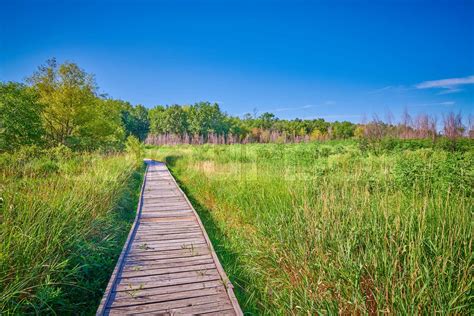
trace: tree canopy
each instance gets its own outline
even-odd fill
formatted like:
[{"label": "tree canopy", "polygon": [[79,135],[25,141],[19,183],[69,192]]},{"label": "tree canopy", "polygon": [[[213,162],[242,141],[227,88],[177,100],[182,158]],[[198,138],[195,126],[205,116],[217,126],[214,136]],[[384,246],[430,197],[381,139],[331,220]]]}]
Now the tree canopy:
[{"label": "tree canopy", "polygon": [[38,101],[38,95],[30,88],[22,84],[10,82],[8,83],[0,83],[0,149],[8,150],[12,150],[24,145],[39,145],[43,143],[44,129],[41,120],[42,105]]}]

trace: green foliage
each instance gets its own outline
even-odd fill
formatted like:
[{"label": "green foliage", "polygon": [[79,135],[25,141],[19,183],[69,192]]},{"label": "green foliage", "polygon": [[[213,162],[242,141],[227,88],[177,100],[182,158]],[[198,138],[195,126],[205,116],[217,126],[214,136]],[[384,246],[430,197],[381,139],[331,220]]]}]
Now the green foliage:
[{"label": "green foliage", "polygon": [[130,136],[127,138],[126,145],[126,151],[133,156],[137,164],[142,164],[144,152],[144,146],[139,140],[139,139],[134,136]]},{"label": "green foliage", "polygon": [[138,199],[141,174],[135,171],[134,160],[122,155],[107,156],[85,153],[74,153],[64,146],[48,149],[29,146],[12,153],[0,154],[1,197],[0,216],[0,314],[10,315],[39,314],[93,314],[97,308],[133,220]]},{"label": "green foliage", "polygon": [[20,84],[11,82],[9,83],[0,83],[0,152],[5,151],[11,151],[25,145],[41,145],[43,141],[44,130],[41,121],[42,106],[38,102],[37,95],[29,88]]},{"label": "green foliage", "polygon": [[187,113],[189,127],[188,128],[189,132],[194,135],[203,135],[206,139],[209,133],[223,134],[227,134],[228,131],[227,122],[225,119],[225,115],[221,111],[218,104],[211,104],[208,102],[201,102],[189,107]]},{"label": "green foliage", "polygon": [[150,128],[149,115],[148,110],[144,106],[140,105],[133,107],[130,103],[118,100],[113,100],[109,99],[107,102],[114,104],[120,108],[121,114],[121,118],[125,131],[126,136],[132,135],[136,137],[141,141],[145,140],[148,134]]},{"label": "green foliage", "polygon": [[290,120],[280,120],[272,113],[266,112],[257,117],[252,117],[249,113],[242,118],[230,116],[221,111],[218,104],[212,104],[208,102],[200,102],[189,106],[181,106],[177,105],[169,106],[157,106],[149,111],[150,131],[153,134],[157,134],[200,135],[206,141],[209,134],[220,135],[228,135],[229,133],[242,139],[246,136],[258,136],[265,142],[269,141],[270,132],[277,132],[281,133],[283,139],[287,135],[297,136],[316,135],[314,139],[326,139],[328,138],[339,139],[353,138],[356,125],[347,121],[330,123],[323,119],[305,120],[298,119]]},{"label": "green foliage", "polygon": [[339,139],[343,139],[352,138],[354,135],[355,127],[356,127],[353,123],[346,121],[342,122],[336,122],[332,124],[333,139],[334,138]]},{"label": "green foliage", "polygon": [[118,148],[124,137],[124,132],[121,124],[120,113],[117,108],[109,107],[107,102],[97,97],[97,88],[92,75],[88,74],[73,63],[66,63],[59,65],[53,59],[48,61],[46,65],[42,66],[28,79],[39,98],[39,102],[44,106],[41,115],[48,142],[52,145],[62,144],[77,150],[86,150]]},{"label": "green foliage", "polygon": [[399,154],[393,167],[394,177],[399,186],[404,192],[409,193],[420,189],[424,191],[444,195],[453,193],[473,196],[474,190],[474,161],[473,157],[474,151],[463,153],[451,153],[444,151],[437,151],[430,149],[421,149],[414,151],[406,151]]}]

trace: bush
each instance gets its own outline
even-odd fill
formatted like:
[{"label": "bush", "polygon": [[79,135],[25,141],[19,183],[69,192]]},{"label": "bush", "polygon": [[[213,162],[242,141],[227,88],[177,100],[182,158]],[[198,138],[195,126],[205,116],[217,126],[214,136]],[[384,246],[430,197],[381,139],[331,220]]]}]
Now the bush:
[{"label": "bush", "polygon": [[395,180],[403,191],[412,193],[414,188],[429,192],[437,191],[439,193],[446,193],[451,191],[455,191],[472,196],[473,190],[472,183],[474,183],[474,161],[472,152],[462,153],[450,153],[444,151],[429,149],[422,149],[414,151],[407,151],[400,154],[393,169]]},{"label": "bush", "polygon": [[136,137],[132,135],[128,137],[126,143],[126,149],[127,153],[131,154],[135,159],[138,166],[141,162],[142,162],[144,154],[144,148],[143,144],[139,141],[137,137]]}]

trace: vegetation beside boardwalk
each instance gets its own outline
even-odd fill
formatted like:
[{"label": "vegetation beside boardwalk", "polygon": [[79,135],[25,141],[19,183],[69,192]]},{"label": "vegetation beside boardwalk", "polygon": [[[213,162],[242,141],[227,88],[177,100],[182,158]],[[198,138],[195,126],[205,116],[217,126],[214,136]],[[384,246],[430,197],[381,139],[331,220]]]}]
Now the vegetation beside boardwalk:
[{"label": "vegetation beside boardwalk", "polygon": [[388,313],[417,314],[450,313],[469,314],[472,302],[472,216],[474,201],[474,145],[468,141],[462,151],[454,152],[438,148],[418,148],[420,143],[405,144],[406,148],[400,148],[406,142],[401,140],[398,148],[368,150],[354,142],[340,142],[275,145],[270,144],[181,146],[153,148],[149,147],[147,155],[168,161],[174,174],[194,201],[210,235],[226,271],[236,287],[236,292],[243,309],[258,314],[313,314],[321,312],[340,313]]},{"label": "vegetation beside boardwalk", "polygon": [[62,147],[45,150],[26,148],[13,154],[0,155],[2,202],[0,216],[0,314],[48,313],[69,314],[94,314],[98,305],[134,218],[143,170],[137,167],[135,157],[122,154],[106,155],[94,153],[74,153]]}]

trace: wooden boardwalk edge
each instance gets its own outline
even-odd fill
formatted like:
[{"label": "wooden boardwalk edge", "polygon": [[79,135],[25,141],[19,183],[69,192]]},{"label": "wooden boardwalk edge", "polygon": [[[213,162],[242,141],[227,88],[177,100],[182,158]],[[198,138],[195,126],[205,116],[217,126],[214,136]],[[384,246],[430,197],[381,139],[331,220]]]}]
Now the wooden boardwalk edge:
[{"label": "wooden boardwalk edge", "polygon": [[143,193],[145,188],[147,176],[149,168],[149,164],[147,164],[142,183],[140,193],[140,195],[135,218],[125,243],[118,260],[105,291],[103,297],[97,310],[96,315],[106,315],[106,307],[109,306],[111,301],[113,301],[113,292],[117,285],[118,275],[122,272],[124,264],[125,255],[129,250],[137,229],[139,220],[141,215],[142,208],[143,202]]},{"label": "wooden boardwalk edge", "polygon": [[[214,248],[199,216],[186,195],[180,187],[165,164],[151,160],[145,160],[147,165],[145,171],[141,188],[140,195],[135,218],[125,243],[99,306],[96,315],[108,315],[111,307],[116,298],[117,288],[119,285],[128,255],[132,252],[132,247],[143,217],[143,213],[145,190],[150,169],[150,165],[156,168],[158,164],[163,168],[162,172],[167,172],[169,176],[168,182],[174,185],[189,206],[191,213],[194,217],[200,229],[209,250],[213,262],[223,285],[228,298],[233,310],[236,315],[243,315],[240,307],[233,290],[233,286],[226,274],[218,258]],[[154,179],[150,177],[150,182]]]}]

